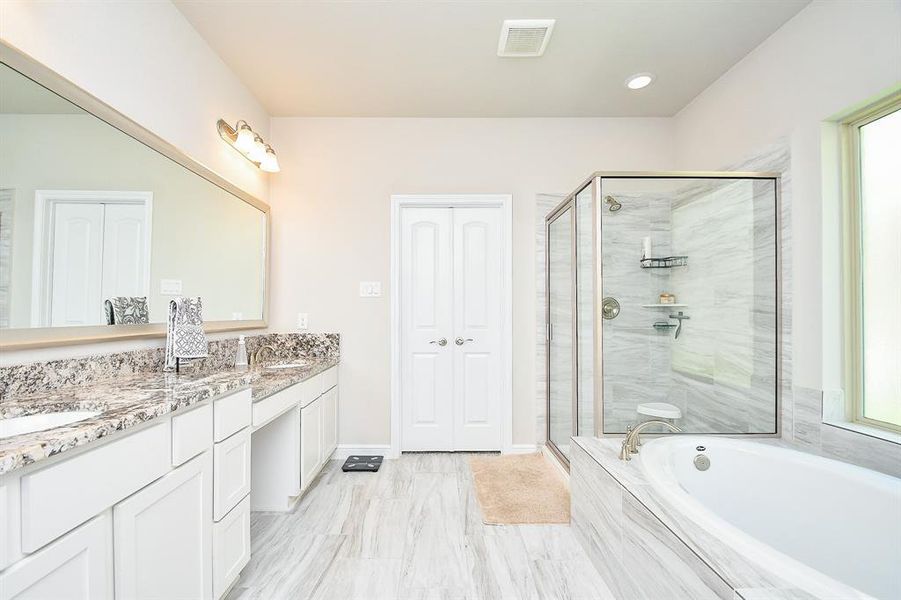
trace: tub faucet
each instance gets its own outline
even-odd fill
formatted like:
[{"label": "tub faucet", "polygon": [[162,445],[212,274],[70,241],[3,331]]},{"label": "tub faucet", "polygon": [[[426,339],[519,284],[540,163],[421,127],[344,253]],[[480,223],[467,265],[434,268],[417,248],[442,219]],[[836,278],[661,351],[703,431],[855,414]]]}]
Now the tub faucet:
[{"label": "tub faucet", "polygon": [[670,431],[677,433],[682,431],[680,428],[666,421],[660,420],[650,420],[641,423],[634,427],[627,428],[626,436],[623,441],[619,458],[625,461],[631,460],[631,454],[636,454],[640,445],[640,435],[643,430],[649,426],[654,425],[661,425],[670,429]]}]

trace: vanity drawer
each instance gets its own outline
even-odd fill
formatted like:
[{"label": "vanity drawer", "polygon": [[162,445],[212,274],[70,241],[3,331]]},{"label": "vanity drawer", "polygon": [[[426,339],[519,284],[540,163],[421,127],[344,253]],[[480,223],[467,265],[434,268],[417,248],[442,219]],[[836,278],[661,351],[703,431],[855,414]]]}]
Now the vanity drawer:
[{"label": "vanity drawer", "polygon": [[97,448],[89,450],[45,468],[21,477],[22,550],[27,553],[33,551],[99,513],[168,472],[171,467],[171,425],[165,421]]},{"label": "vanity drawer", "polygon": [[302,401],[303,389],[303,384],[296,384],[274,394],[264,399],[253,403],[253,426],[257,428],[267,423]]},{"label": "vanity drawer", "polygon": [[338,371],[337,367],[332,367],[319,375],[321,383],[321,393],[323,393],[334,387],[338,384]]},{"label": "vanity drawer", "polygon": [[219,521],[250,492],[251,484],[251,430],[247,428],[222,442],[214,445],[214,464],[213,487],[214,491],[213,506],[214,520]]},{"label": "vanity drawer", "polygon": [[227,438],[241,429],[250,425],[252,418],[252,403],[251,390],[247,389],[213,401],[214,429],[214,441],[219,442]]},{"label": "vanity drawer", "polygon": [[172,465],[177,466],[210,448],[213,443],[213,407],[210,403],[198,408],[194,408],[183,414],[172,417]]},{"label": "vanity drawer", "polygon": [[241,571],[248,563],[251,555],[250,538],[250,499],[248,495],[219,522],[213,524],[213,598],[221,598],[230,586],[238,577]]}]

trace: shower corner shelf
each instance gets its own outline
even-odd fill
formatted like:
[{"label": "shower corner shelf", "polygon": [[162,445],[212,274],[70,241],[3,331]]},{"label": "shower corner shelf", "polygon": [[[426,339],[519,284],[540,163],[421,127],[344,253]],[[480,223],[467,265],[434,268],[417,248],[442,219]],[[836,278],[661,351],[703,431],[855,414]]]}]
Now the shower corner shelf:
[{"label": "shower corner shelf", "polygon": [[642,304],[641,307],[644,308],[678,308],[687,307],[687,304],[681,303],[658,303],[654,304]]},{"label": "shower corner shelf", "polygon": [[670,268],[683,266],[687,266],[687,256],[670,256],[668,257],[652,257],[641,259],[640,264],[641,268],[651,269],[656,268]]}]

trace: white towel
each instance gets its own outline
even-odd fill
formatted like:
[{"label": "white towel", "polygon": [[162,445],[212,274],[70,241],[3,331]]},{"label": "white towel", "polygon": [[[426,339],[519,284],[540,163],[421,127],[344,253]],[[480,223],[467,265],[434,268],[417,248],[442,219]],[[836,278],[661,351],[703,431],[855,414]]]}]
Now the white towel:
[{"label": "white towel", "polygon": [[170,301],[168,318],[165,366],[165,370],[173,370],[176,366],[176,359],[189,359],[202,358],[208,356],[208,345],[203,328],[202,309],[201,297],[191,298],[179,297]]}]

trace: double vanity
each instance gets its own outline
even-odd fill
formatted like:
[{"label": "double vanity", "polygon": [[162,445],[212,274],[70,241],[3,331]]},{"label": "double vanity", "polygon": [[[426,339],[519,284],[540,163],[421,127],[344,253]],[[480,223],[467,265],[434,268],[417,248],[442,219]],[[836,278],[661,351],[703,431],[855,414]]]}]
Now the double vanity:
[{"label": "double vanity", "polygon": [[[82,598],[86,599],[177,598],[217,599],[225,596],[250,558],[250,510],[289,510],[312,482],[335,449],[337,440],[338,359],[336,355],[292,360],[283,367],[182,374],[143,373],[4,399],[0,404],[0,418],[8,427],[51,427],[30,433],[7,430],[0,441],[0,600],[32,598]],[[58,422],[83,417],[62,426]]]}]

